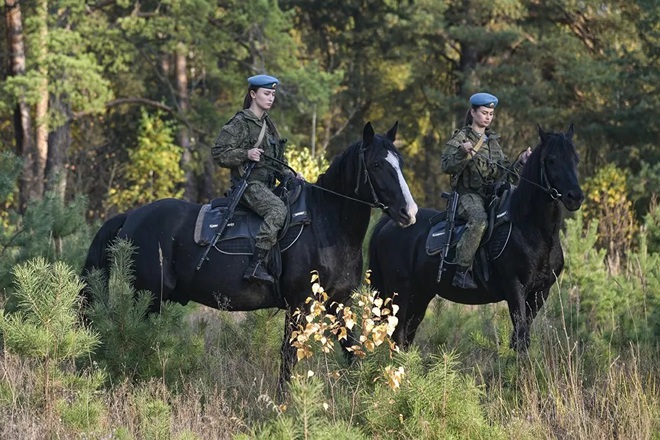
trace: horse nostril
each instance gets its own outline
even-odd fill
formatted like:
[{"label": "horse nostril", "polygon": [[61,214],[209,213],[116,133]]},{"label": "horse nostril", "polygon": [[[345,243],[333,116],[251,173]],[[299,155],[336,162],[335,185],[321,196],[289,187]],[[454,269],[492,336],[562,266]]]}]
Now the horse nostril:
[{"label": "horse nostril", "polygon": [[410,220],[410,215],[406,208],[401,208],[399,211],[400,214],[402,218],[406,220]]},{"label": "horse nostril", "polygon": [[567,195],[569,199],[577,202],[580,203],[584,200],[584,192],[580,191],[569,190],[567,194]]}]

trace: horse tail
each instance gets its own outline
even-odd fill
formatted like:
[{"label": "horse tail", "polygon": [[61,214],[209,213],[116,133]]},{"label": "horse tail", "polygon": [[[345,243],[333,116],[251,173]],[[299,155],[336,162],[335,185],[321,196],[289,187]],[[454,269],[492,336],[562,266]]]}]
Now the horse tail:
[{"label": "horse tail", "polygon": [[110,263],[107,249],[109,245],[116,237],[124,224],[127,217],[127,213],[121,213],[107,220],[96,233],[89,248],[85,263],[83,269],[83,276],[87,275],[88,272],[95,268],[103,270],[107,275],[109,271]]},{"label": "horse tail", "polygon": [[383,287],[383,273],[378,261],[378,249],[377,236],[390,219],[386,216],[383,216],[374,227],[370,238],[369,247],[369,268],[371,271],[370,280],[373,287],[380,292]]}]

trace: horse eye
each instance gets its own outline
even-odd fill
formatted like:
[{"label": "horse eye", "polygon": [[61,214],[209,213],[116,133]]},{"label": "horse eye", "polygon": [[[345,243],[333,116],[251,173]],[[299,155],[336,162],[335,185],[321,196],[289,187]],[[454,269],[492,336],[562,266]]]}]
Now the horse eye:
[{"label": "horse eye", "polygon": [[373,168],[377,168],[380,167],[380,162],[372,162],[372,166]]}]

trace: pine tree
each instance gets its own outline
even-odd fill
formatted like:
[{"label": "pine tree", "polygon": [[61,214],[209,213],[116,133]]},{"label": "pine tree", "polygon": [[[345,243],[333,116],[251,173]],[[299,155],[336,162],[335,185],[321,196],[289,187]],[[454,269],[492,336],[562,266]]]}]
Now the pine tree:
[{"label": "pine tree", "polygon": [[[76,273],[63,262],[50,263],[42,258],[36,258],[16,267],[14,271],[15,279],[15,291],[10,294],[16,298],[17,310],[10,313],[4,309],[0,310],[0,326],[6,349],[11,353],[34,360],[39,374],[43,376],[43,393],[44,403],[48,416],[52,414],[54,404],[58,397],[57,393],[62,382],[74,383],[71,381],[54,380],[54,378],[79,377],[78,372],[70,373],[70,368],[64,369],[65,364],[90,355],[99,344],[99,339],[96,333],[82,326],[79,320],[80,292],[83,286]],[[85,393],[98,387],[103,377],[97,374],[78,382],[78,391]]]},{"label": "pine tree", "polygon": [[183,323],[184,311],[181,306],[169,303],[161,303],[159,308],[154,311],[152,305],[154,300],[150,292],[144,291],[136,292],[133,286],[134,276],[131,257],[135,250],[131,243],[125,240],[118,240],[111,246],[110,251],[112,261],[109,278],[97,269],[87,277],[88,287],[92,299],[91,307],[86,313],[94,329],[99,332],[101,343],[96,360],[107,369],[111,376],[126,377],[133,379],[147,379],[158,376],[171,381],[181,379],[182,373],[188,373],[199,367],[204,347],[202,337],[188,326]]}]

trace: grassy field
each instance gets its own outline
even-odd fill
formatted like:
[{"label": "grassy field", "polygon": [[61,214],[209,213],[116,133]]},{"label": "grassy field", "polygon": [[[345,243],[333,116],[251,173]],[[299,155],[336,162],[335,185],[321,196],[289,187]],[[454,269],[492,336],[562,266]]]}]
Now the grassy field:
[{"label": "grassy field", "polygon": [[431,303],[411,351],[403,353],[393,349],[387,337],[393,321],[373,319],[369,288],[362,287],[353,303],[357,334],[365,337],[356,347],[366,355],[349,364],[334,341],[340,332],[321,311],[301,331],[301,356],[286,400],[277,399],[277,380],[284,313],[270,310],[229,313],[198,306],[167,306],[160,315],[145,320],[139,317],[149,301],[131,291],[125,274],[117,272],[105,294],[106,308],[98,311],[93,334],[76,322],[79,282],[75,272],[61,265],[37,261],[15,270],[15,294],[20,312],[0,315],[4,338],[0,366],[0,439],[222,439],[227,438],[316,439],[660,439],[660,353],[657,341],[660,325],[660,257],[642,249],[614,267],[594,245],[594,230],[570,223],[566,233],[566,268],[533,326],[530,352],[521,355],[508,348],[511,326],[506,305],[463,306],[436,299]]}]

